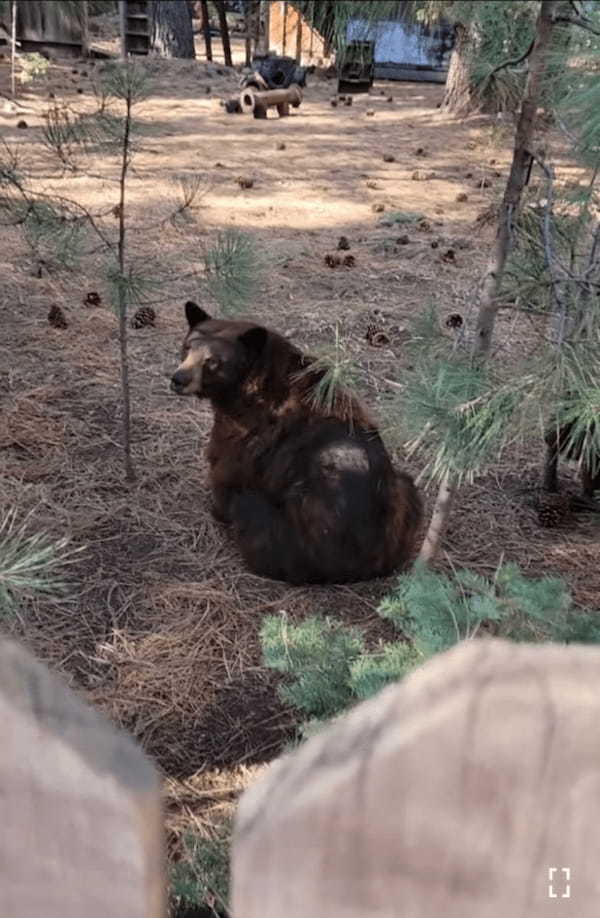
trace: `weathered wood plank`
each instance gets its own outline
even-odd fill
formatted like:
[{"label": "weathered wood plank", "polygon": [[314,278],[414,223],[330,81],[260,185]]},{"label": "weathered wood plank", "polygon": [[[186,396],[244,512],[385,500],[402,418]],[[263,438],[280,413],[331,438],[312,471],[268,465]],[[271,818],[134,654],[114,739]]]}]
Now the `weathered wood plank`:
[{"label": "weathered wood plank", "polygon": [[79,700],[64,684],[18,645],[0,639],[0,722],[2,726],[0,761],[0,915],[12,918],[109,918],[161,918],[165,915],[161,804],[158,779],[154,768],[132,741]]},{"label": "weathered wood plank", "polygon": [[435,918],[542,918],[559,913],[562,918],[596,918],[600,908],[600,648],[520,645],[484,640],[468,642],[434,659],[404,681],[363,704],[288,757],[279,760],[240,800],[234,843],[232,881],[234,918],[298,918],[316,914],[345,918]]}]

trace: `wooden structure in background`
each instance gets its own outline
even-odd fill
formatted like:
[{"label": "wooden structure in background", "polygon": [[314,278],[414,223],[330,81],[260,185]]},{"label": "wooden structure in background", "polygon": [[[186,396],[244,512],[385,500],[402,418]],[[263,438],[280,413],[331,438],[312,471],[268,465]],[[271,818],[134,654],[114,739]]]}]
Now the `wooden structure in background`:
[{"label": "wooden structure in background", "polygon": [[79,4],[69,3],[65,4],[59,0],[22,0],[16,4],[16,36],[22,52],[54,51],[57,55],[79,57],[82,53],[82,34],[81,9]]},{"label": "wooden structure in background", "polygon": [[388,688],[270,767],[265,777],[242,795],[234,839],[232,872],[233,914],[238,918],[306,918],[307,914],[350,918],[416,916],[452,918],[549,918],[597,918],[600,900],[600,874],[597,855],[600,842],[600,647],[514,644],[497,640],[473,640],[433,659],[402,682]]},{"label": "wooden structure in background", "polygon": [[265,29],[268,36],[268,46],[270,50],[282,55],[295,55],[297,62],[307,64],[319,61],[324,61],[327,56],[324,39],[295,8],[292,3],[285,0],[276,0],[269,4],[269,14],[265,19]]},{"label": "wooden structure in background", "polygon": [[121,33],[121,56],[125,57],[130,54],[139,55],[146,55],[150,52],[151,38],[151,25],[150,18],[151,12],[148,0],[119,0],[120,27]]},{"label": "wooden structure in background", "polygon": [[159,779],[151,764],[128,737],[120,733],[79,700],[64,684],[18,645],[0,639],[0,720],[2,727],[0,757],[0,915],[10,918],[109,918],[164,918],[166,911]]}]

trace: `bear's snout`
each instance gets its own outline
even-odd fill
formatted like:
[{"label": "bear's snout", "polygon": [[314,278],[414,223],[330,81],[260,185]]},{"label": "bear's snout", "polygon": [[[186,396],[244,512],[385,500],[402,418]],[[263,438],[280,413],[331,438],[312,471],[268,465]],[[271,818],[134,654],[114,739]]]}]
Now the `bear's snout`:
[{"label": "bear's snout", "polygon": [[178,394],[183,394],[185,389],[189,386],[192,381],[192,375],[189,371],[180,369],[174,373],[171,379],[171,390]]}]

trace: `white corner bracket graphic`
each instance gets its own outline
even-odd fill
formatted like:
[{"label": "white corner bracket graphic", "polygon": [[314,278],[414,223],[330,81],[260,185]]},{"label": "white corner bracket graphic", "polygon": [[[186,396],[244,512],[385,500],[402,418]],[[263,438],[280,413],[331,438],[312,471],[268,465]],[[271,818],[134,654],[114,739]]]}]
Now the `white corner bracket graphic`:
[{"label": "white corner bracket graphic", "polygon": [[[549,881],[548,890],[548,898],[570,898],[571,882],[571,871],[569,867],[550,867],[548,870],[548,877]],[[556,885],[562,880],[562,893],[555,890]],[[555,876],[559,870],[562,875],[555,879]]]}]

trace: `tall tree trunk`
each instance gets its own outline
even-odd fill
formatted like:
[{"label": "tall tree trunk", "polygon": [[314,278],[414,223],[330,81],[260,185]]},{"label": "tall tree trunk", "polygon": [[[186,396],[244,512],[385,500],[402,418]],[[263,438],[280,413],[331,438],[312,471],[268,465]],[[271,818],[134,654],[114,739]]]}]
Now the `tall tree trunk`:
[{"label": "tall tree trunk", "polygon": [[262,0],[261,4],[262,8],[262,13],[261,18],[263,25],[262,29],[260,49],[262,54],[267,54],[270,48],[270,7],[271,5],[270,0]]},{"label": "tall tree trunk", "polygon": [[119,0],[119,19],[120,41],[120,59],[124,62],[127,58],[127,27],[126,4],[125,0]]},{"label": "tall tree trunk", "polygon": [[215,5],[217,10],[222,44],[223,48],[224,60],[225,65],[229,67],[233,67],[232,59],[230,39],[224,0],[215,0]]},{"label": "tall tree trunk", "polygon": [[252,42],[253,20],[253,5],[252,0],[245,0],[245,6],[244,10],[245,18],[245,66],[250,68],[252,59]]},{"label": "tall tree trunk", "polygon": [[[511,245],[512,227],[518,213],[531,161],[530,151],[534,134],[537,107],[542,93],[544,77],[552,44],[554,26],[553,15],[559,0],[543,0],[536,26],[535,40],[529,57],[529,71],[515,136],[512,166],[504,195],[499,218],[495,248],[485,276],[473,350],[475,358],[485,359],[490,349],[498,305],[498,295]],[[447,472],[439,489],[432,518],[419,557],[427,563],[434,559],[439,549],[448,520],[456,487],[452,474]]]},{"label": "tall tree trunk", "polygon": [[200,7],[201,5],[202,28],[205,45],[205,52],[207,61],[212,61],[212,49],[209,14],[207,0],[201,0]]},{"label": "tall tree trunk", "polygon": [[445,111],[462,117],[475,107],[473,88],[471,80],[470,53],[470,38],[468,28],[458,22],[455,26],[455,43],[451,55],[442,107]]},{"label": "tall tree trunk", "polygon": [[297,64],[301,64],[302,50],[302,26],[303,24],[301,14],[297,9],[296,39],[296,43],[295,56]]},{"label": "tall tree trunk", "polygon": [[90,48],[89,19],[89,13],[88,0],[80,0],[79,10],[80,8],[81,30],[82,56],[85,58],[89,56]]},{"label": "tall tree trunk", "polygon": [[16,38],[17,8],[17,0],[12,0],[11,7],[11,92],[13,99],[16,95],[16,47],[17,43]]},{"label": "tall tree trunk", "polygon": [[186,0],[155,0],[151,5],[152,13],[151,31],[152,39],[152,49],[163,57],[172,58],[195,58],[195,53],[191,9]]},{"label": "tall tree trunk", "polygon": [[282,55],[286,55],[287,26],[288,16],[288,4],[287,0],[284,0],[283,7],[282,26],[283,30],[282,35]]},{"label": "tall tree trunk", "polygon": [[511,246],[512,228],[518,216],[524,187],[527,181],[531,158],[530,152],[534,135],[537,110],[543,89],[543,82],[548,60],[548,53],[551,48],[554,28],[553,14],[557,5],[557,0],[542,0],[533,47],[529,59],[529,71],[516,132],[512,164],[500,211],[494,251],[489,263],[484,280],[474,343],[474,355],[480,357],[490,350],[498,304],[498,295]]}]

